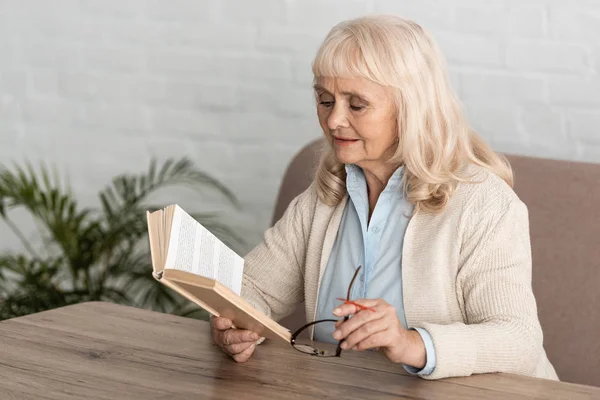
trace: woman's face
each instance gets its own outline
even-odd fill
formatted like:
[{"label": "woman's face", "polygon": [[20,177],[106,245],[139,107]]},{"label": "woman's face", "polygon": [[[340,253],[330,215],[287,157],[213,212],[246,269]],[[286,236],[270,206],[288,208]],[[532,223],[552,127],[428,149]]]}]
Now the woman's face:
[{"label": "woman's face", "polygon": [[355,164],[364,169],[385,163],[395,151],[398,137],[397,126],[397,112],[389,92],[385,87],[371,81],[361,78],[342,78],[322,77],[317,80],[315,87],[317,98],[317,112],[320,124],[335,153],[337,160],[345,164]]}]

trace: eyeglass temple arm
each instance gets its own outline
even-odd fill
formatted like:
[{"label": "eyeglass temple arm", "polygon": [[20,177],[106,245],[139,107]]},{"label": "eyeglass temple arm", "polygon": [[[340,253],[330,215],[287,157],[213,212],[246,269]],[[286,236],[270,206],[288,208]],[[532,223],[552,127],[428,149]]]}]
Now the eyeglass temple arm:
[{"label": "eyeglass temple arm", "polygon": [[353,286],[355,280],[361,267],[360,265],[359,265],[355,272],[348,288],[346,301],[347,300],[348,301],[350,300],[351,290]]},{"label": "eyeglass temple arm", "polygon": [[[351,290],[353,286],[355,280],[361,267],[360,265],[359,265],[355,272],[348,288],[346,301],[347,300],[348,302],[350,300]],[[336,356],[339,357],[341,353],[342,349],[341,348],[341,344],[343,343],[344,339],[343,339],[339,341],[336,350]],[[349,318],[349,316],[345,316],[344,318],[344,322],[346,322]]]},{"label": "eyeglass temple arm", "polygon": [[337,322],[337,320],[333,319],[325,319],[323,320],[317,320],[306,324],[298,329],[293,333],[291,337],[290,342],[293,346],[297,337],[302,331],[311,326],[318,323],[325,322]]}]

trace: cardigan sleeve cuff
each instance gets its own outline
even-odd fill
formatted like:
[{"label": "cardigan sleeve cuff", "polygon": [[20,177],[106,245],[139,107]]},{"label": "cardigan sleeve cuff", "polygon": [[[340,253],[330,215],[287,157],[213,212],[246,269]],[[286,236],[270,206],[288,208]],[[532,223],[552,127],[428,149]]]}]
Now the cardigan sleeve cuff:
[{"label": "cardigan sleeve cuff", "polygon": [[431,380],[450,377],[469,376],[473,373],[476,360],[477,344],[477,338],[467,324],[457,322],[445,325],[425,323],[423,327],[431,336],[434,341],[434,345],[436,354],[436,368],[431,374],[423,377]]}]

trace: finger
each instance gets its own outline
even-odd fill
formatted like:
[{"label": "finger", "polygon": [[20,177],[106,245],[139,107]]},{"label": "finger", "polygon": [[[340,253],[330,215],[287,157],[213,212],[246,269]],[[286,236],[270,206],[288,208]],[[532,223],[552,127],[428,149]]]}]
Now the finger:
[{"label": "finger", "polygon": [[255,342],[259,339],[259,335],[253,332],[248,330],[234,329],[230,329],[222,332],[222,344],[226,346],[229,345],[246,342]]},{"label": "finger", "polygon": [[[333,313],[335,316],[342,317],[347,315],[356,314],[361,309],[353,304],[342,304],[334,309]],[[381,303],[381,299],[360,299],[358,300],[353,300],[353,302],[361,305],[366,307],[370,307],[374,308]]]},{"label": "finger", "polygon": [[223,331],[229,329],[233,326],[233,321],[232,323],[231,319],[219,317],[212,317],[210,323],[211,321],[211,327],[212,327],[218,330]]},{"label": "finger", "polygon": [[352,348],[357,351],[361,351],[375,348],[376,349],[387,347],[389,344],[388,334],[387,330],[382,330],[367,337],[356,343]]},{"label": "finger", "polygon": [[253,353],[256,346],[256,344],[250,344],[252,345],[245,350],[233,356],[233,358],[236,362],[241,363],[245,362],[250,358]]},{"label": "finger", "polygon": [[255,345],[255,342],[241,342],[243,343],[238,343],[226,346],[224,346],[224,350],[231,355],[236,355],[243,352],[251,346]]},{"label": "finger", "polygon": [[352,348],[359,343],[364,340],[371,336],[387,329],[389,325],[385,318],[381,318],[374,321],[370,321],[364,324],[349,334],[341,345],[343,349],[348,349]]},{"label": "finger", "polygon": [[353,332],[363,326],[364,324],[383,318],[384,314],[381,309],[375,312],[365,311],[361,311],[357,312],[354,316],[346,321],[342,321],[342,322],[336,329],[333,334],[333,339],[340,340],[346,338]]}]

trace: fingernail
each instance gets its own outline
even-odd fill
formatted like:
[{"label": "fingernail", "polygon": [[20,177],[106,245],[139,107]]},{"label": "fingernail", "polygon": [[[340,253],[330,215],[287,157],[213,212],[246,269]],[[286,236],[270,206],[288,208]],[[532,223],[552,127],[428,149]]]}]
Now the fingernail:
[{"label": "fingernail", "polygon": [[337,308],[333,310],[333,314],[336,315],[340,314],[341,313],[341,309],[339,308]]},{"label": "fingernail", "polygon": [[345,348],[346,350],[348,346],[346,342],[343,342],[340,347],[345,350]]},{"label": "fingernail", "polygon": [[359,347],[355,346],[351,349],[355,351],[359,349],[357,348]]},{"label": "fingernail", "polygon": [[333,333],[333,337],[336,339],[340,339],[341,337],[341,332],[338,330],[337,330]]}]

